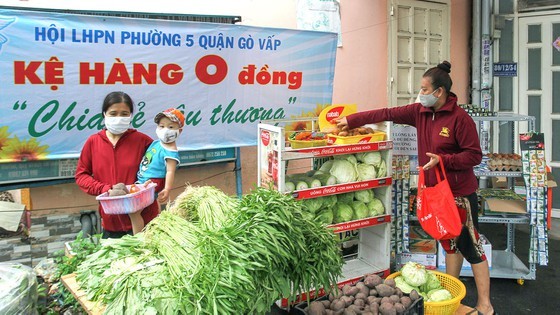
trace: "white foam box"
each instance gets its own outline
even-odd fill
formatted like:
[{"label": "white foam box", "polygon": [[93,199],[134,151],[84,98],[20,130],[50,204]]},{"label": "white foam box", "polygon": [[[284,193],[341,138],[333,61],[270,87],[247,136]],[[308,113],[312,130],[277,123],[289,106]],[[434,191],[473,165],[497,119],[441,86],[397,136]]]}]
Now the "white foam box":
[{"label": "white foam box", "polygon": [[410,261],[412,261],[424,265],[428,269],[434,270],[437,266],[437,254],[413,253],[401,253],[397,255],[397,268],[399,269],[405,264]]},{"label": "white foam box", "polygon": [[[485,236],[481,234],[480,237],[483,243],[483,247],[488,263],[489,268],[493,267],[492,266],[492,245]],[[440,242],[438,242],[437,265],[437,269],[443,269],[446,267],[445,260],[445,255],[446,253],[442,246]],[[462,269],[471,269],[471,266],[464,258],[462,266]]]}]

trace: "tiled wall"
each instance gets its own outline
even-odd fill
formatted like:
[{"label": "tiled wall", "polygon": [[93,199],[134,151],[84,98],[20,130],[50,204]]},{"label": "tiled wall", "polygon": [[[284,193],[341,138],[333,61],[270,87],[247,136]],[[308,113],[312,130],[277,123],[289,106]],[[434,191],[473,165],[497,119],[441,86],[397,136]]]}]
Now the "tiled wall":
[{"label": "tiled wall", "polygon": [[43,258],[52,257],[55,252],[64,249],[64,243],[75,239],[77,233],[81,230],[80,213],[75,213],[56,215],[37,216],[32,212],[31,218],[30,237],[28,238],[20,235],[9,238],[0,239],[0,261],[5,261],[18,262],[33,267],[39,263]]}]

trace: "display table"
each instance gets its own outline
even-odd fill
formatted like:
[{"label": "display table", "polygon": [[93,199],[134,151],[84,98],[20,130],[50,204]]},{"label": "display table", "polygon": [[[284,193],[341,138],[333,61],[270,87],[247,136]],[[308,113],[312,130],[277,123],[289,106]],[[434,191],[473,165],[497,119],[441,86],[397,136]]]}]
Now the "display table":
[{"label": "display table", "polygon": [[72,273],[74,274],[69,274],[61,277],[61,281],[64,285],[73,295],[79,302],[85,311],[90,315],[98,315],[102,314],[104,310],[104,306],[94,302],[88,300],[87,297],[86,292],[80,288],[76,280],[76,274]]}]

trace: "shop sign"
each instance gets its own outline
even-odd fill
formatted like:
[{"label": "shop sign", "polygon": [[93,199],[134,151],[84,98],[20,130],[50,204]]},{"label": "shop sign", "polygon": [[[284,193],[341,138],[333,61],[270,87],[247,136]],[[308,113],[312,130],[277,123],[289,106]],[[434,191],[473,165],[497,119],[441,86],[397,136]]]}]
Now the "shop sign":
[{"label": "shop sign", "polygon": [[517,76],[517,63],[513,62],[509,63],[494,63],[493,68],[493,75],[496,76],[509,77],[513,77]]}]

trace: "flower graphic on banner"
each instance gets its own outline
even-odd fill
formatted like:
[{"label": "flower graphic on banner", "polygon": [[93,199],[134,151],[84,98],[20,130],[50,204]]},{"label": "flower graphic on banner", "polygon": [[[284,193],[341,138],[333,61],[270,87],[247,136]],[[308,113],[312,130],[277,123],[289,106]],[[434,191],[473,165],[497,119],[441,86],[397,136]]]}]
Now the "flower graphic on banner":
[{"label": "flower graphic on banner", "polygon": [[7,143],[9,140],[10,132],[8,132],[8,126],[2,126],[4,127],[0,127],[0,152],[1,152],[3,147],[7,145]]},{"label": "flower graphic on banner", "polygon": [[5,143],[0,150],[0,162],[19,162],[26,161],[39,160],[46,159],[48,152],[47,150],[49,146],[47,145],[42,145],[34,138],[27,140],[20,140],[16,135],[12,138],[7,138]]},{"label": "flower graphic on banner", "polygon": [[[0,30],[4,29],[5,28],[9,25],[13,23],[15,20],[15,18],[0,18]],[[8,40],[4,35],[0,34],[0,52],[4,43],[5,44]]]},{"label": "flower graphic on banner", "polygon": [[560,53],[560,35],[553,43],[553,47],[557,48],[555,49],[558,50]]},{"label": "flower graphic on banner", "polygon": [[[302,121],[297,121],[293,122],[285,127],[286,138],[290,133],[290,131],[307,130],[311,130],[312,128],[311,124],[311,120],[306,120]],[[317,104],[314,110],[306,112],[302,112],[301,115],[291,115],[291,119],[312,118],[318,117],[323,109],[329,106],[329,104]],[[317,124],[314,128],[318,128]]]}]

